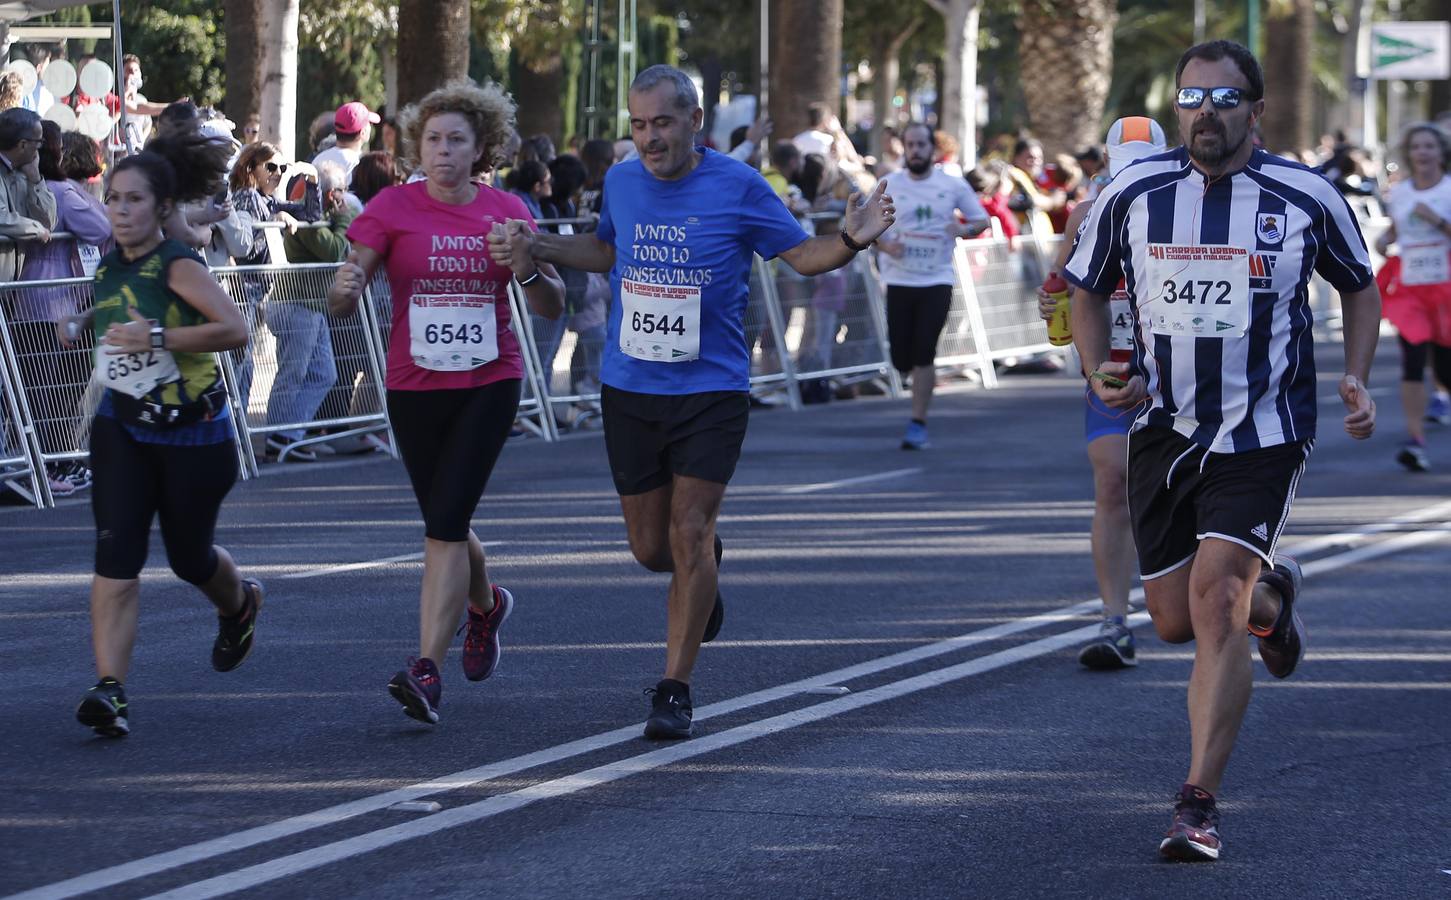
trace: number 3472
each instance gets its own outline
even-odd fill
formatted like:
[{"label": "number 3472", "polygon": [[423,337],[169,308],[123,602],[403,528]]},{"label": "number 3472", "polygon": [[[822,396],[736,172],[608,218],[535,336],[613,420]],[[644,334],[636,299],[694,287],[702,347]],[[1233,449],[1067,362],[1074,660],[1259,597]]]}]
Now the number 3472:
[{"label": "number 3472", "polygon": [[1179,282],[1166,279],[1161,297],[1165,303],[1176,303],[1212,305],[1231,305],[1229,298],[1231,288],[1228,281],[1194,280]]}]

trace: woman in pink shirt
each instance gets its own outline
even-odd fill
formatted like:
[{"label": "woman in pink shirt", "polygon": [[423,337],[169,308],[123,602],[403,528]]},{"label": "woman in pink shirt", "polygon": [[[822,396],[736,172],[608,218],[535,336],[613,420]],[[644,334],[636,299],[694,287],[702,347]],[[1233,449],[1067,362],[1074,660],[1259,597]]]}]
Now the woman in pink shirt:
[{"label": "woman in pink shirt", "polygon": [[430,93],[403,113],[402,130],[425,180],[383,189],[348,229],[354,250],[335,278],[327,299],[334,316],[351,315],[375,269],[382,265],[391,287],[392,307],[386,378],[388,416],[425,521],[425,564],[420,605],[420,653],[389,682],[389,692],[413,719],[436,724],[442,688],[437,663],[446,654],[467,598],[468,618],[462,665],[468,680],[481,680],[493,673],[499,656],[498,629],[514,607],[512,595],[489,581],[482,545],[469,524],[515,417],[523,374],[519,342],[510,328],[509,281],[517,276],[533,312],[555,319],[563,312],[564,285],[553,269],[520,253],[512,269],[499,266],[489,258],[487,234],[510,218],[533,222],[519,198],[476,182],[475,177],[503,162],[502,148],[514,125],[514,102],[499,87],[456,83]]}]

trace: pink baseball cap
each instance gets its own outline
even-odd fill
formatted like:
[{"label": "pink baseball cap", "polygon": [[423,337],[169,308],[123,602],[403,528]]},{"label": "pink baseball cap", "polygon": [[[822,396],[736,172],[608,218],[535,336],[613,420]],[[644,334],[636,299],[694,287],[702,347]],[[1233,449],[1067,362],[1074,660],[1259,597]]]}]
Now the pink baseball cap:
[{"label": "pink baseball cap", "polygon": [[352,134],[361,132],[367,123],[378,124],[381,120],[378,114],[370,111],[361,101],[351,101],[339,107],[335,115],[335,126],[337,133]]}]

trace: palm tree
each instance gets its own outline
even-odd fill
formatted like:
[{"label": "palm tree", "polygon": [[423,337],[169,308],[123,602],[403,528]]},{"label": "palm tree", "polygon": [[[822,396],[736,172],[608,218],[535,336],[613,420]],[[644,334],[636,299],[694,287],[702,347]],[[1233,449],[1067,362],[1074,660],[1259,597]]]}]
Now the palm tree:
[{"label": "palm tree", "polygon": [[1265,29],[1265,51],[1262,56],[1266,87],[1266,112],[1261,129],[1266,148],[1273,152],[1296,152],[1314,147],[1314,69],[1316,18],[1314,0],[1276,0],[1270,6]]},{"label": "palm tree", "polygon": [[838,108],[840,100],[841,39],[843,24],[843,0],[772,0],[770,7],[770,84],[769,103],[776,134],[780,138],[789,138],[807,128],[807,105],[813,102],[825,102],[833,111]]},{"label": "palm tree", "polygon": [[466,77],[468,69],[470,22],[468,0],[400,0],[398,14],[398,101],[400,106],[419,100],[430,91],[453,79]]},{"label": "palm tree", "polygon": [[1104,112],[1113,72],[1113,37],[1117,13],[1117,0],[1024,0],[1019,17],[1020,47],[1024,76],[1022,85],[1032,129],[1048,153],[1071,152],[1102,139]]}]

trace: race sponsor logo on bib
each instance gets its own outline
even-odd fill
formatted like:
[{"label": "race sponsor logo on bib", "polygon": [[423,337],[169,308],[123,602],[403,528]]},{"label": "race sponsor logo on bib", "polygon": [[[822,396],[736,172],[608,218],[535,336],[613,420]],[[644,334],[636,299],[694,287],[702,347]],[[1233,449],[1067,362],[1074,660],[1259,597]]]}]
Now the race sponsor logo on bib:
[{"label": "race sponsor logo on bib", "polygon": [[144,397],[160,385],[181,380],[180,372],[172,353],[164,349],[154,349],[132,353],[108,353],[108,345],[102,344],[95,348],[95,369],[97,380],[105,386],[134,398]]},{"label": "race sponsor logo on bib", "polygon": [[1145,290],[1150,299],[1140,306],[1140,314],[1146,316],[1152,333],[1171,336],[1222,338],[1243,336],[1248,327],[1250,307],[1250,254],[1245,248],[1223,245],[1149,244]]},{"label": "race sponsor logo on bib", "polygon": [[1402,263],[1401,280],[1404,285],[1415,286],[1446,283],[1451,280],[1451,258],[1448,258],[1448,247],[1446,243],[1438,241],[1433,243],[1407,245],[1402,249],[1401,256]]},{"label": "race sponsor logo on bib", "polygon": [[1261,243],[1277,245],[1282,243],[1284,236],[1284,215],[1279,213],[1257,213],[1256,234]]},{"label": "race sponsor logo on bib", "polygon": [[497,325],[494,296],[480,294],[415,294],[411,299],[409,310],[410,354],[415,364],[422,368],[434,371],[467,371],[481,367],[498,358]]},{"label": "race sponsor logo on bib", "polygon": [[700,355],[701,288],[695,286],[655,284],[622,278],[620,292],[622,309],[619,345],[622,352],[635,359],[659,362],[686,362],[698,359]]}]

